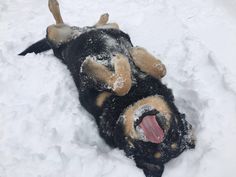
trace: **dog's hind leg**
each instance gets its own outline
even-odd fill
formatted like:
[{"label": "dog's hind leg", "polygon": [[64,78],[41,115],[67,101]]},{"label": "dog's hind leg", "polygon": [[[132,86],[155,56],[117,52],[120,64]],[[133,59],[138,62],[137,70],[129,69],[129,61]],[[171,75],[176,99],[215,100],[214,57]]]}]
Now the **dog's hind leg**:
[{"label": "dog's hind leg", "polygon": [[140,68],[140,70],[158,79],[160,79],[166,75],[166,69],[164,64],[161,64],[163,63],[148,52],[148,51],[143,48],[139,47],[134,47],[130,49],[130,53],[134,62],[136,66]]},{"label": "dog's hind leg", "polygon": [[58,1],[56,0],[49,0],[48,3],[49,10],[50,10],[53,15],[56,22],[56,24],[62,24],[64,23],[62,18],[61,15]]},{"label": "dog's hind leg", "polygon": [[109,14],[107,13],[103,14],[100,16],[100,17],[98,21],[94,26],[94,27],[99,28],[104,28],[102,29],[107,28],[119,29],[119,25],[116,23],[108,23],[109,18]]},{"label": "dog's hind leg", "polygon": [[108,29],[110,28],[115,29],[119,29],[119,25],[116,23],[108,23],[100,27],[97,28]]},{"label": "dog's hind leg", "polygon": [[114,64],[114,68],[115,72],[110,71],[107,67],[97,62],[91,57],[87,57],[87,58],[84,62],[82,67],[83,71],[91,77],[104,83],[109,87],[107,88],[111,88],[113,92],[119,96],[122,96],[128,93],[131,87],[132,82],[131,77],[131,72],[130,65],[127,58],[121,54],[117,54],[117,55],[113,57]]},{"label": "dog's hind leg", "polygon": [[100,17],[98,21],[94,26],[97,28],[98,27],[102,27],[100,26],[106,25],[109,19],[109,14],[107,13],[103,14],[100,16]]}]

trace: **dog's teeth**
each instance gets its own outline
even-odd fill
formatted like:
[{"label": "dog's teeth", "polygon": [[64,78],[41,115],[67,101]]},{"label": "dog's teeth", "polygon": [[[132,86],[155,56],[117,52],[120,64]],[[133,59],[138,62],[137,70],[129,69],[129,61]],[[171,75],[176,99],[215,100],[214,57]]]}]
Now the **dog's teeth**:
[{"label": "dog's teeth", "polygon": [[134,114],[134,121],[140,120],[138,119],[146,112],[150,111],[154,109],[153,107],[149,105],[144,105],[146,106],[143,106],[136,110]]}]

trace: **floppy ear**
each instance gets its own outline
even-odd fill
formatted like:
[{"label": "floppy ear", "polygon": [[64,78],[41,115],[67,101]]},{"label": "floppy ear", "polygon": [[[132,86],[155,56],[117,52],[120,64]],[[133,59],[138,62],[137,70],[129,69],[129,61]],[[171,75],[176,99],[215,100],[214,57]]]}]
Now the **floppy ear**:
[{"label": "floppy ear", "polygon": [[50,45],[48,44],[50,43],[48,43],[46,38],[42,39],[39,41],[33,44],[26,49],[22,52],[19,54],[18,55],[24,56],[28,53],[32,53],[34,52],[35,54],[43,52],[51,49]]},{"label": "floppy ear", "polygon": [[143,171],[146,177],[161,177],[163,173],[164,169],[164,164],[162,163],[156,164],[152,164],[146,163],[142,160],[144,159],[135,159],[137,167],[141,168],[142,170],[143,168]]}]

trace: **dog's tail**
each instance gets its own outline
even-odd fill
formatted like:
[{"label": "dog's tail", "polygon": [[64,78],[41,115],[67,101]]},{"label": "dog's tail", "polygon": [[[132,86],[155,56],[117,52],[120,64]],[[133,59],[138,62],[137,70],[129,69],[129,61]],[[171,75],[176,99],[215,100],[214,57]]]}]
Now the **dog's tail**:
[{"label": "dog's tail", "polygon": [[44,38],[39,41],[33,44],[26,49],[22,52],[17,55],[19,55],[24,56],[29,53],[35,53],[35,54],[43,52],[51,49],[51,48],[46,38]]}]

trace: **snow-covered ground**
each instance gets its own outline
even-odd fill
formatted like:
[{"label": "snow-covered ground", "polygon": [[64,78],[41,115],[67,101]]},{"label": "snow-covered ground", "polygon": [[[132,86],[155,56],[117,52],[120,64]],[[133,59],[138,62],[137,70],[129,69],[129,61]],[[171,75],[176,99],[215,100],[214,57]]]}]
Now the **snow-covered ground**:
[{"label": "snow-covered ground", "polygon": [[[163,82],[173,89],[177,104],[181,111],[186,113],[188,119],[194,126],[197,142],[196,150],[186,151],[180,156],[167,164],[163,177],[180,177],[184,176],[193,177],[234,177],[236,173],[236,69],[236,0],[111,0],[107,1],[99,0],[60,0],[61,10],[65,21],[72,25],[84,26],[93,24],[103,12],[109,12],[111,21],[119,22],[120,28],[129,33],[135,45],[143,46],[160,58],[166,64],[168,73]],[[46,27],[55,22],[47,9],[47,0],[0,0],[0,177],[133,177],[144,177],[143,171],[135,167],[134,162],[126,157],[122,151],[109,148],[98,135],[95,123],[92,118],[79,104],[77,91],[67,68],[54,57],[51,51],[38,55],[30,54],[24,57],[16,56],[26,47],[45,36]]]}]

